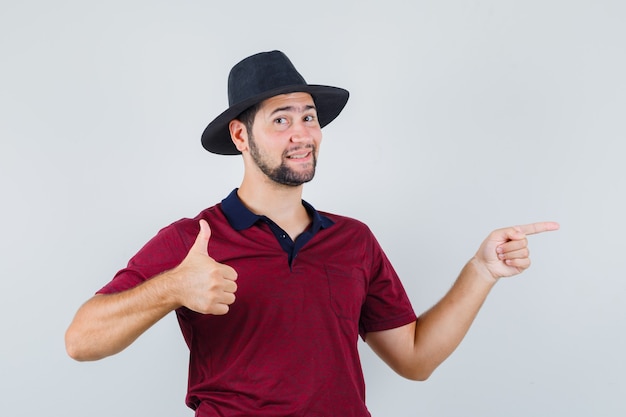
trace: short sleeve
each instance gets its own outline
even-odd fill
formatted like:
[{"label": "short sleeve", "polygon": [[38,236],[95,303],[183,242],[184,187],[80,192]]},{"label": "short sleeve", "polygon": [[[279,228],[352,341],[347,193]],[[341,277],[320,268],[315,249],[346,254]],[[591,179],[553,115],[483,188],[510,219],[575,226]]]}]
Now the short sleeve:
[{"label": "short sleeve", "polygon": [[140,284],[153,277],[173,268],[180,264],[186,255],[191,244],[188,238],[184,238],[180,232],[182,220],[162,229],[135,254],[130,260],[125,268],[118,271],[112,280],[97,292],[99,294],[108,294],[121,292],[132,288]]},{"label": "short sleeve", "polygon": [[372,235],[371,258],[371,275],[365,302],[362,308],[359,329],[360,335],[364,340],[366,333],[370,332],[386,330],[403,326],[417,320],[417,317],[413,309],[407,294],[398,276],[391,263],[374,237]]}]

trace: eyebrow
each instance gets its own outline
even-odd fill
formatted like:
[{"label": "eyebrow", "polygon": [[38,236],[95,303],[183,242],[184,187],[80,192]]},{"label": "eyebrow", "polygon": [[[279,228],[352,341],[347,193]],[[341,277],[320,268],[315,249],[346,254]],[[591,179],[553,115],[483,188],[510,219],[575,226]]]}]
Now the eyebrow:
[{"label": "eyebrow", "polygon": [[296,112],[303,113],[309,110],[314,110],[317,108],[313,105],[307,105],[302,107],[298,106],[286,106],[277,108],[270,113],[270,117],[271,116],[277,113],[285,111],[290,112]]}]

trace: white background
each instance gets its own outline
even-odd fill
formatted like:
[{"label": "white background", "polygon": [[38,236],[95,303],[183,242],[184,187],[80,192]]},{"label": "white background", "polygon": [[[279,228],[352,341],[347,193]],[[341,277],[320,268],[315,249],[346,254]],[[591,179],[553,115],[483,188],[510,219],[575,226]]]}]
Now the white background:
[{"label": "white background", "polygon": [[418,313],[426,309],[441,297],[487,234],[494,228],[543,220],[560,221],[562,230],[530,238],[534,266],[521,276],[498,283],[460,348],[424,383],[405,381],[393,373],[361,343],[369,406],[374,416],[625,416],[626,286],[623,273],[626,205],[624,199],[626,116],[626,3],[618,0],[562,1],[258,1],[16,1],[2,0],[0,7],[0,329],[1,416],[193,416],[184,404],[188,353],[172,313],[121,354],[95,363],[76,363],[65,355],[63,334],[78,307],[108,280],[158,229],[181,217],[189,217],[224,198],[241,181],[241,158],[210,155],[200,145],[200,135],[206,124],[227,107],[226,81],[231,65],[252,53],[281,48],[309,82],[341,86],[352,92],[349,104],[338,119],[326,128],[317,178],[305,188],[305,198],[319,209],[355,217],[369,224],[399,272]]}]

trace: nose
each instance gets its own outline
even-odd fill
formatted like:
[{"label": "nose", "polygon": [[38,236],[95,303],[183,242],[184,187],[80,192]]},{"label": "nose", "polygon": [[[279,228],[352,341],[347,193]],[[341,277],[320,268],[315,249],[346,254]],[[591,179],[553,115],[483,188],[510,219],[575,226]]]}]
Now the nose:
[{"label": "nose", "polygon": [[295,143],[308,143],[313,142],[313,135],[310,127],[306,126],[304,122],[300,121],[301,122],[293,123],[292,128],[291,141]]}]

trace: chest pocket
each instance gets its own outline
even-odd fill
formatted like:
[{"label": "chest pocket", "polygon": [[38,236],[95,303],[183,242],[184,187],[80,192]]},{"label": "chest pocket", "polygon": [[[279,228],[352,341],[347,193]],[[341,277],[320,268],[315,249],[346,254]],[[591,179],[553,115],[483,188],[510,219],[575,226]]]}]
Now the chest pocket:
[{"label": "chest pocket", "polygon": [[366,287],[365,278],[360,270],[355,269],[349,270],[326,265],[325,268],[329,289],[330,303],[333,310],[337,317],[350,320],[357,324],[358,322],[362,306],[366,295]]}]

